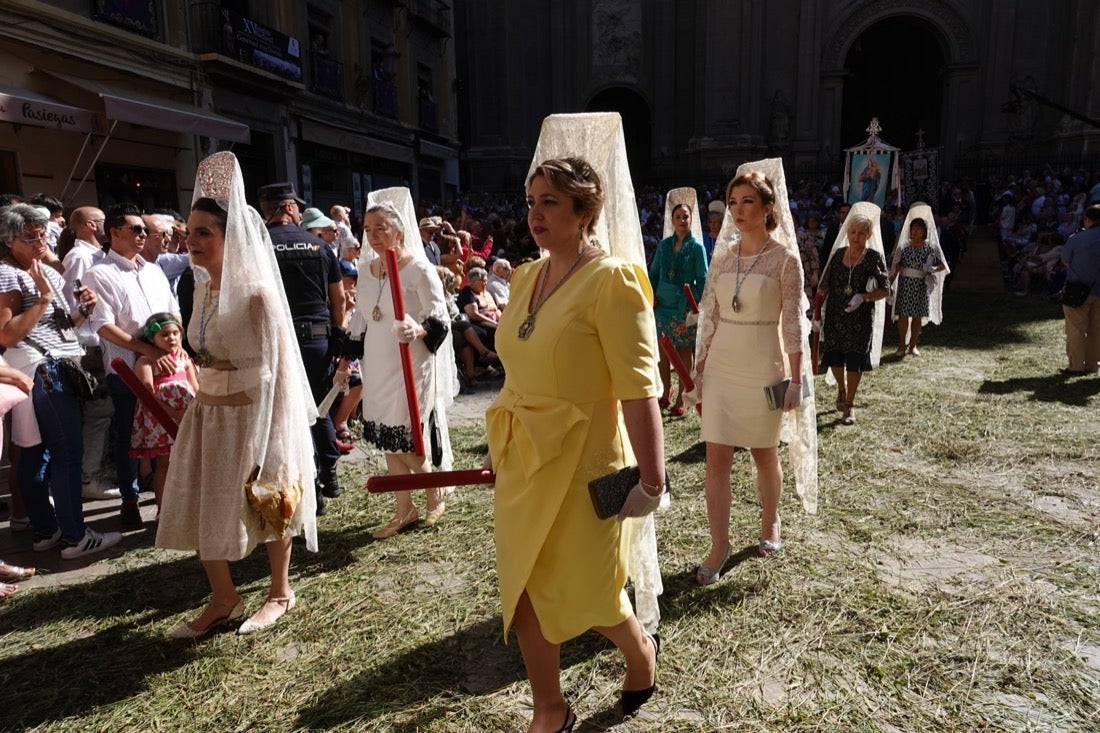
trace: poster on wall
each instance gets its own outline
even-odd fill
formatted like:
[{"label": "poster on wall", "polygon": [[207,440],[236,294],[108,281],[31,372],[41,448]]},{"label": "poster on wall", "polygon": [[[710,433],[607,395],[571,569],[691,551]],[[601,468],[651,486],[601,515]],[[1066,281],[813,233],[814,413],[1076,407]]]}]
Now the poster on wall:
[{"label": "poster on wall", "polygon": [[301,182],[302,184],[301,195],[308,205],[312,202],[313,196],[312,170],[310,164],[301,164]]},{"label": "poster on wall", "polygon": [[357,219],[362,215],[363,209],[363,200],[362,179],[360,173],[354,172],[351,174],[352,182],[353,199],[352,210],[352,218]]}]

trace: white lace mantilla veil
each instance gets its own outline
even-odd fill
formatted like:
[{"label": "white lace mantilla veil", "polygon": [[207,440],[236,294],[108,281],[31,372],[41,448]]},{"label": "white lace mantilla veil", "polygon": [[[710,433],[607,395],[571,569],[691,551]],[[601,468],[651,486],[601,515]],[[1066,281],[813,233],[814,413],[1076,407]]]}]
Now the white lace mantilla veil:
[{"label": "white lace mantilla veil", "polygon": [[693,238],[702,245],[703,240],[701,220],[698,208],[697,193],[695,189],[690,187],[683,187],[670,190],[666,196],[662,236],[662,240],[674,235],[675,231],[672,220],[672,211],[674,207],[683,204],[687,205],[691,212],[691,222],[690,231]]},{"label": "white lace mantilla veil", "polygon": [[[301,481],[304,491],[296,514],[301,517],[308,550],[317,551],[314,449],[310,429],[318,417],[301,356],[282,280],[268,231],[259,213],[247,204],[242,172],[234,155],[226,150],[205,158],[198,166],[193,199],[210,198],[227,212],[221,286],[218,295],[218,319],[234,319],[250,310],[254,294],[265,289],[276,296],[278,313],[268,325],[271,332],[261,339],[262,354],[261,363],[270,375],[246,391],[257,409],[250,439],[252,452],[262,469],[261,477],[289,481]],[[193,266],[196,281],[208,285],[211,277],[202,267]],[[278,390],[286,411],[281,416],[273,411]],[[269,450],[283,465],[265,465]],[[251,365],[233,360],[240,369]]]},{"label": "white lace mantilla veil", "polygon": [[[927,323],[940,324],[942,320],[942,300],[946,276],[951,272],[939,242],[938,230],[931,207],[924,202],[914,202],[908,212],[899,234],[899,238],[890,263],[891,267],[900,260],[902,250],[909,245],[911,221],[916,218],[924,219],[927,231],[926,245],[933,249],[944,266],[944,270],[931,273],[932,287],[929,293],[929,315],[922,318],[922,325]],[[896,310],[892,315],[892,320],[897,321]]]},{"label": "white lace mantilla veil", "polygon": [[[780,441],[788,443],[791,467],[794,473],[796,490],[807,513],[816,514],[818,495],[817,422],[809,336],[811,329],[808,321],[803,329],[801,380],[809,395],[798,408],[783,414]],[[738,167],[735,177],[754,171],[762,173],[772,184],[776,199],[773,210],[778,226],[772,233],[772,238],[793,252],[796,258],[801,262],[795,231],[794,220],[790,210],[782,158],[773,158],[745,163]],[[736,254],[735,247],[739,245],[740,233],[733,221],[732,207],[727,205],[722,224],[714,249],[711,270],[717,274]],[[714,321],[701,312],[697,330],[696,364],[705,363],[706,352],[714,336]],[[718,277],[708,277],[700,309],[708,301],[707,292],[713,288]],[[809,302],[803,291],[799,313],[805,314],[809,308]],[[782,344],[783,321],[781,315],[778,327],[780,344]],[[784,359],[784,370],[790,369],[788,363]]]},{"label": "white lace mantilla veil", "polygon": [[[450,470],[453,466],[453,453],[449,436],[447,412],[460,388],[452,339],[449,333],[433,356],[434,372],[434,382],[426,403],[419,405],[424,432],[425,448],[430,448],[430,437],[427,426],[430,413],[435,409],[443,446],[443,453],[440,470]],[[419,232],[415,208],[410,190],[404,186],[373,190],[368,194],[365,211],[375,206],[388,205],[395,210],[401,223],[404,248],[418,260],[429,265],[429,270],[438,283],[441,294],[443,289],[437,273],[427,256]],[[364,229],[358,265],[359,272],[365,272],[372,261],[378,257],[367,241],[367,236]],[[367,310],[357,311],[349,328],[351,334],[357,338],[365,330]]]},{"label": "white lace mantilla veil", "polygon": [[[639,281],[648,286],[644,248],[636,199],[629,169],[621,118],[618,113],[584,113],[580,114],[553,114],[544,119],[527,178],[544,160],[568,157],[584,158],[600,175],[606,193],[603,211],[596,225],[595,243],[611,255],[634,266],[638,271]],[[663,591],[656,540],[654,514],[645,517],[628,519],[622,524],[628,533],[627,573],[634,583],[635,612],[641,624],[651,633],[656,632],[660,619],[658,597]]]},{"label": "white lace mantilla veil", "polygon": [[[870,219],[872,227],[870,236],[866,244],[867,249],[877,252],[883,260],[885,267],[890,265],[886,262],[881,233],[881,208],[870,202],[856,202],[851,208],[839,231],[826,265],[820,272],[825,273],[839,250],[848,246],[848,228],[853,219],[862,216]],[[873,366],[880,365],[886,302],[884,298],[872,302],[874,313],[872,321],[872,336],[870,358]],[[826,370],[826,382],[831,385],[836,383],[831,370]],[[865,283],[857,283],[863,290],[856,289],[858,293],[867,292]],[[823,306],[821,328],[824,333],[825,310]]]}]

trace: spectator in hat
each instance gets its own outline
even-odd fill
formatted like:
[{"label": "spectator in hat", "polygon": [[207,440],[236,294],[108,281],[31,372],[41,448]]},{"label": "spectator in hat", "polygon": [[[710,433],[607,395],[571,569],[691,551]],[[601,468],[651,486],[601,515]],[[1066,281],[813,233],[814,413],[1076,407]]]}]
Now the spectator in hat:
[{"label": "spectator in hat", "polygon": [[424,245],[425,254],[430,262],[435,266],[440,266],[441,250],[440,245],[435,241],[437,236],[442,229],[442,218],[438,216],[428,216],[420,219],[418,223],[420,235]]},{"label": "spectator in hat", "polygon": [[336,243],[339,234],[336,222],[322,213],[318,208],[311,207],[303,210],[301,224],[302,228],[324,240],[334,255],[339,255],[339,249]]}]

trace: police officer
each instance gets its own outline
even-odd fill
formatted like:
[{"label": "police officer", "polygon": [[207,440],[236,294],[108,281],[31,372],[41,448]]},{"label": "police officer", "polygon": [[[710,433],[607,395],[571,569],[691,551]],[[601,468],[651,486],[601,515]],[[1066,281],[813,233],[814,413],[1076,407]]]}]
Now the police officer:
[{"label": "police officer", "polygon": [[[334,356],[339,355],[346,332],[343,328],[345,299],[338,261],[324,241],[300,227],[302,209],[307,203],[296,194],[293,183],[279,182],[259,188],[260,207],[270,234],[281,275],[302,357],[314,400],[320,402],[331,385]],[[335,463],[339,457],[334,427],[329,414],[321,415],[311,430],[317,464],[317,514],[324,514],[324,497],[332,498],[340,495]]]}]

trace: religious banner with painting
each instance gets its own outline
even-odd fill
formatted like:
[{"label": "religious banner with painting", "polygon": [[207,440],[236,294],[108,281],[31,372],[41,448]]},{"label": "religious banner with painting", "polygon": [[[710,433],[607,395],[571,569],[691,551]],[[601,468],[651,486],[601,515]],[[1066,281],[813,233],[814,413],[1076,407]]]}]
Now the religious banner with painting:
[{"label": "religious banner with painting", "polygon": [[924,148],[912,151],[901,152],[901,171],[902,189],[904,200],[907,204],[917,201],[936,202],[938,196],[940,179],[939,148]]},{"label": "religious banner with painting", "polygon": [[900,176],[898,162],[899,149],[883,141],[879,136],[881,130],[877,118],[873,118],[867,130],[871,134],[863,143],[846,149],[846,160],[844,180],[844,197],[849,204],[863,201],[873,203],[881,208],[890,203],[900,203]]}]

